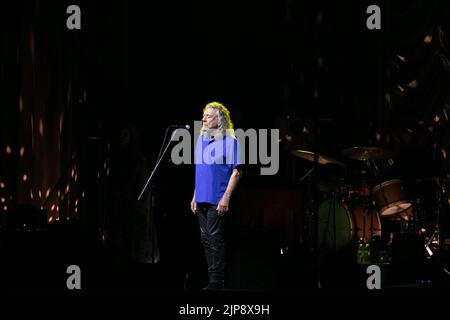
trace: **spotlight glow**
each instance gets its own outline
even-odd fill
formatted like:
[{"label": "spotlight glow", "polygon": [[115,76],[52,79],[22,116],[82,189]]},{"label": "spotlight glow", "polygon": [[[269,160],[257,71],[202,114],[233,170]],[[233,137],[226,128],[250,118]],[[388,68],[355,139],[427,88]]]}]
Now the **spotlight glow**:
[{"label": "spotlight glow", "polygon": [[39,121],[39,133],[42,138],[44,134],[44,123],[42,118],[40,118]]}]

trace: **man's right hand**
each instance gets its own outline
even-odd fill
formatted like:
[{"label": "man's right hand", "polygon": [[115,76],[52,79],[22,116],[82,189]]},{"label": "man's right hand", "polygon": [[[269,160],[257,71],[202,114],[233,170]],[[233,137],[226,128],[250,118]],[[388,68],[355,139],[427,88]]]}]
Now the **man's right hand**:
[{"label": "man's right hand", "polygon": [[194,200],[192,201],[191,202],[191,210],[195,215],[197,212],[197,204]]}]

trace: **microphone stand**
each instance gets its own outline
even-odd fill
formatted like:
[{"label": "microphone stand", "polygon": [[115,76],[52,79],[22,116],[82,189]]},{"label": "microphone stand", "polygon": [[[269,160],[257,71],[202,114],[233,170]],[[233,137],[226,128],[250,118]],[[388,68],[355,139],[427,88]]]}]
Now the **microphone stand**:
[{"label": "microphone stand", "polygon": [[[167,151],[170,145],[175,134],[176,130],[175,130],[167,144],[162,154],[161,153],[162,147],[160,150],[155,166],[152,171],[140,193],[137,200],[140,201],[148,186],[152,180],[152,179]],[[151,213],[151,228],[155,227],[153,224],[154,214],[154,197],[151,193],[153,192],[153,186],[150,190],[150,203],[151,209],[150,207]],[[156,248],[155,233],[152,229],[152,248],[151,259],[152,263],[155,263],[155,252]],[[168,129],[171,127],[167,127],[162,146],[163,147],[166,140]]]},{"label": "microphone stand", "polygon": [[140,201],[150,182],[151,182],[154,175],[154,174],[158,168],[161,161],[164,157],[171,143],[174,136],[175,136],[176,130],[175,130],[167,144],[163,152],[159,158],[158,158],[154,168],[151,173],[144,186],[137,199],[139,201]]}]

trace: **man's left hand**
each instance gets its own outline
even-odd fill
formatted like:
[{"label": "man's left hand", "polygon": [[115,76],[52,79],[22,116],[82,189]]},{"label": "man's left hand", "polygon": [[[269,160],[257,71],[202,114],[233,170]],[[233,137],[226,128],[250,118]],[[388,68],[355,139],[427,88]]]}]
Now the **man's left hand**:
[{"label": "man's left hand", "polygon": [[216,209],[217,210],[219,215],[223,216],[224,215],[228,212],[229,208],[229,199],[222,197],[222,198],[219,203]]}]

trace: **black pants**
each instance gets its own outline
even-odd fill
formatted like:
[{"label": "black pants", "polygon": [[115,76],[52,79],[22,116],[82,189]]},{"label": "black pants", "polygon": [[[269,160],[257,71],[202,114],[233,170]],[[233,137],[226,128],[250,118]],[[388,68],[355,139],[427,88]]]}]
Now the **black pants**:
[{"label": "black pants", "polygon": [[208,267],[209,279],[210,283],[224,283],[225,263],[226,265],[225,256],[224,223],[224,216],[220,216],[216,209],[217,205],[213,205],[204,203],[198,203],[197,206],[198,211],[197,216],[199,221],[201,241],[205,251],[205,254]]}]

